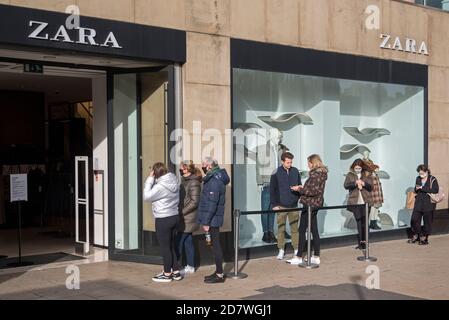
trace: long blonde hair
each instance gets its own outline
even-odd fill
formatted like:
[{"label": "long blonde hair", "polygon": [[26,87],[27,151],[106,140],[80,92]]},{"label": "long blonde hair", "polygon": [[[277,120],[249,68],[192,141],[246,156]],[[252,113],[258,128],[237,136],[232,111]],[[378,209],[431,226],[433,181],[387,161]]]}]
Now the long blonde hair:
[{"label": "long blonde hair", "polygon": [[308,162],[312,164],[313,169],[320,168],[318,167],[323,167],[324,165],[321,158],[318,154],[311,154],[307,159]]}]

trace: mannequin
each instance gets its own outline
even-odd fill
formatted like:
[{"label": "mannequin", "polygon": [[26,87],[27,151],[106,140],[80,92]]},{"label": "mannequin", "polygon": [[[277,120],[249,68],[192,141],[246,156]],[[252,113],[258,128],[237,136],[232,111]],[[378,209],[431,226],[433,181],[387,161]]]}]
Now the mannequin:
[{"label": "mannequin", "polygon": [[369,161],[367,162],[373,163],[371,159],[370,158],[370,151],[366,150],[364,151],[363,152],[363,160],[365,161]]},{"label": "mannequin", "polygon": [[[260,188],[261,192],[261,210],[266,211],[271,210],[270,195],[270,177],[280,164],[280,158],[283,152],[290,150],[286,146],[282,144],[283,135],[281,131],[277,129],[272,129],[269,131],[270,135],[265,140],[266,142],[258,146],[256,161],[256,176],[257,184]],[[276,243],[277,241],[274,232],[275,213],[261,214],[261,220],[264,234],[262,240],[267,243]]]},{"label": "mannequin", "polygon": [[372,176],[373,184],[372,197],[373,201],[370,213],[370,228],[374,230],[379,230],[382,228],[378,225],[379,209],[381,208],[384,201],[383,198],[383,192],[381,183],[378,175],[379,173],[379,166],[375,164],[370,158],[370,152],[365,151],[363,160]]},{"label": "mannequin", "polygon": [[285,152],[290,150],[286,146],[282,144],[283,134],[280,130],[276,129],[271,129],[269,137],[265,137],[264,143],[259,145],[257,149],[256,174],[257,184],[261,186],[269,184],[271,175],[280,165],[280,161],[281,155]]}]

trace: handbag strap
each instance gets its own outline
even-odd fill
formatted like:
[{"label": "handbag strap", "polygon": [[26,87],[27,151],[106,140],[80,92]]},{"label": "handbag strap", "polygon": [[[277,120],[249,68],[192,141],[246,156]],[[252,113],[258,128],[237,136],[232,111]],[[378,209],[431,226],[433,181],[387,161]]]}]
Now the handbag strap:
[{"label": "handbag strap", "polygon": [[431,176],[430,177],[430,188],[431,190],[433,186],[433,182],[437,179],[435,177]]}]

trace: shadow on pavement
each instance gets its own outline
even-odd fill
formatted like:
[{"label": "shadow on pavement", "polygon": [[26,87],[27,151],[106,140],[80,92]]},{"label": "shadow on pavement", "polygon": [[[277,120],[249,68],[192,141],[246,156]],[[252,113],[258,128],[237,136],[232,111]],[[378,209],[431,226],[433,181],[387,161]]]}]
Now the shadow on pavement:
[{"label": "shadow on pavement", "polygon": [[[68,290],[64,284],[56,286],[51,286],[29,290],[16,291],[3,294],[0,292],[0,300],[143,300],[176,300],[171,296],[161,294],[157,287],[150,288],[150,283],[143,288],[126,284],[125,282],[105,280],[99,281],[91,281],[81,282],[79,290]],[[6,278],[5,275],[0,278]]]},{"label": "shadow on pavement", "polygon": [[414,297],[381,290],[371,290],[357,284],[341,284],[334,286],[327,286],[313,285],[291,288],[287,288],[276,286],[259,290],[263,294],[242,298],[245,300],[269,300],[273,299],[278,300],[423,300],[420,298]]}]

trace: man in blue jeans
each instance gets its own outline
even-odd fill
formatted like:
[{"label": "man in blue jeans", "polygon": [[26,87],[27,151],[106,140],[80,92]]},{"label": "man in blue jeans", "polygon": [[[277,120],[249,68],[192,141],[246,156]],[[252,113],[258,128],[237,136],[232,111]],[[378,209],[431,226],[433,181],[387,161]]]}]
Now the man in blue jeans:
[{"label": "man in blue jeans", "polygon": [[[264,234],[262,240],[267,243],[276,243],[277,241],[276,237],[274,233],[274,227],[275,213],[270,213],[266,214],[261,214],[261,221]],[[271,210],[270,191],[270,185],[268,184],[262,187],[261,192],[261,210],[266,211]]]}]

